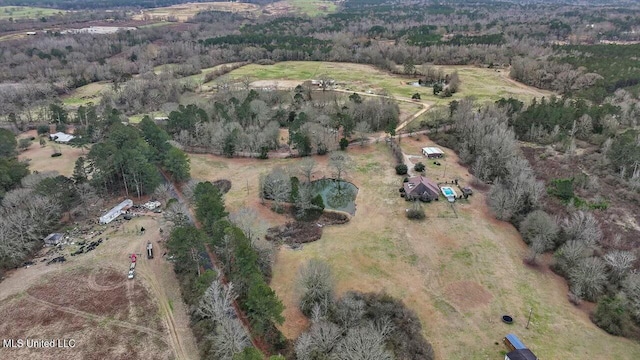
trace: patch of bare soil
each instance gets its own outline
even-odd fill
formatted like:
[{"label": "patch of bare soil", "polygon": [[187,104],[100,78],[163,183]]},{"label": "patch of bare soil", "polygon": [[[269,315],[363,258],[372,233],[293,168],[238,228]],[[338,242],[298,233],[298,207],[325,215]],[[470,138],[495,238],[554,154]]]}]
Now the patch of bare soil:
[{"label": "patch of bare soil", "polygon": [[271,89],[293,89],[297,86],[302,84],[304,81],[294,80],[259,80],[251,83],[250,84],[251,87],[260,89],[264,88]]},{"label": "patch of bare soil", "polygon": [[294,221],[296,222],[290,222],[280,226],[273,227],[268,229],[265,238],[269,241],[291,245],[307,243],[319,240],[322,235],[322,227],[317,225],[316,223],[304,222]]},{"label": "patch of bare soil", "polygon": [[84,313],[41,301],[28,295],[16,297],[3,303],[0,307],[0,316],[3,320],[0,324],[0,331],[5,339],[40,339],[44,340],[57,339],[67,339],[66,347],[33,348],[25,346],[18,348],[3,348],[0,352],[0,356],[3,360],[14,359],[136,359],[144,358],[169,359],[170,353],[167,344],[156,334],[144,328]]},{"label": "patch of bare soil", "polygon": [[447,298],[454,304],[460,308],[467,309],[478,307],[488,304],[492,300],[493,296],[486,289],[476,282],[468,281],[459,281],[451,284],[447,286],[444,292]]}]

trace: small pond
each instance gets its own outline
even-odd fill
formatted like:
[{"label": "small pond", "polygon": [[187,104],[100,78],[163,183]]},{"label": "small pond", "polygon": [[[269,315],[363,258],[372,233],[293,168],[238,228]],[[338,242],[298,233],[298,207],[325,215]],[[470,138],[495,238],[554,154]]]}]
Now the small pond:
[{"label": "small pond", "polygon": [[355,216],[356,209],[355,200],[359,189],[353,184],[347,181],[331,179],[321,179],[312,182],[313,195],[321,194],[325,205],[325,208],[334,210],[343,211]]}]

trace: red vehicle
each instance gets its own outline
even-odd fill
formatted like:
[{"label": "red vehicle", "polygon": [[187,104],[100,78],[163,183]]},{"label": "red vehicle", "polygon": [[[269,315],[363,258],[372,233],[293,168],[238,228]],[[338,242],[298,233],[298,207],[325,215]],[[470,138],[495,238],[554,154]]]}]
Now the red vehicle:
[{"label": "red vehicle", "polygon": [[131,258],[132,263],[135,263],[136,261],[137,256],[134,254],[133,255],[132,253]]}]

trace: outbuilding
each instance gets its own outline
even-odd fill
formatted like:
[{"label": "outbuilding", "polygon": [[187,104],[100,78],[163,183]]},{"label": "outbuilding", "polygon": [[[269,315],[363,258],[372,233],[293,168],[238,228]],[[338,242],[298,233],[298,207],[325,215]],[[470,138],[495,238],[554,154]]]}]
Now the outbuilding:
[{"label": "outbuilding", "polygon": [[75,136],[61,132],[56,132],[58,133],[51,134],[49,139],[58,143],[63,143],[65,144],[69,142],[75,138]]},{"label": "outbuilding", "polygon": [[61,233],[52,233],[47,236],[44,240],[45,245],[52,246],[58,245],[62,240],[63,238],[63,234]]},{"label": "outbuilding", "polygon": [[503,340],[504,344],[505,344],[509,351],[505,356],[505,360],[538,360],[537,356],[529,349],[525,346],[523,342],[514,334],[507,334]]},{"label": "outbuilding", "polygon": [[436,147],[424,147],[426,148],[422,148],[422,152],[426,157],[430,159],[435,158],[441,158],[444,156],[444,152],[440,149]]},{"label": "outbuilding", "polygon": [[527,349],[519,349],[510,352],[505,355],[505,360],[538,360],[538,358],[531,350]]}]

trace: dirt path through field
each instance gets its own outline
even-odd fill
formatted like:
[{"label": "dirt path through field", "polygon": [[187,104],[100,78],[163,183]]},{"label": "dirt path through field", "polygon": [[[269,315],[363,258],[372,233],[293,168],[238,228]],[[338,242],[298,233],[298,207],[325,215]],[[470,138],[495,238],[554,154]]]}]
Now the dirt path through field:
[{"label": "dirt path through field", "polygon": [[[138,272],[149,286],[152,294],[157,301],[160,308],[160,312],[169,332],[172,347],[177,359],[182,359],[186,360],[198,358],[198,353],[194,338],[189,327],[189,321],[186,307],[180,299],[180,289],[177,287],[178,281],[175,275],[164,259],[159,256],[155,259],[144,259],[138,263]],[[157,256],[161,250],[156,242],[154,247]],[[142,243],[141,251],[145,251],[146,243]]]},{"label": "dirt path through field", "polygon": [[25,296],[29,301],[49,307],[56,310],[68,313],[101,323],[109,323],[121,327],[146,333],[150,335],[158,337],[162,341],[166,343],[165,334],[159,332],[149,328],[105,317],[82,311],[69,307],[67,307],[49,302],[35,297],[27,293]]}]

